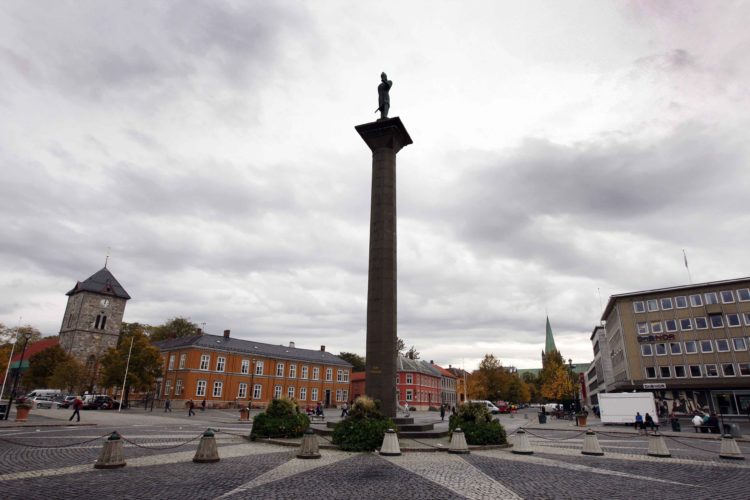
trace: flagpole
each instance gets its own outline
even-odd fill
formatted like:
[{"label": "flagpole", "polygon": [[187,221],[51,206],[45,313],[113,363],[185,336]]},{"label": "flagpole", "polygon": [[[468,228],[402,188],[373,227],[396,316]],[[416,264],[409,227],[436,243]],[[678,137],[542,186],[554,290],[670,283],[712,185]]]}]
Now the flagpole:
[{"label": "flagpole", "polygon": [[[129,363],[132,351],[133,344],[135,335],[134,334],[132,338],[131,336],[131,344],[130,346],[127,360],[125,373],[123,381],[123,396],[125,395],[125,385],[128,371],[129,367]],[[118,412],[121,412],[124,397],[122,397],[121,398],[120,404],[118,408]]]},{"label": "flagpole", "polygon": [[689,267],[688,262],[684,248],[683,250],[684,264],[687,270],[688,275],[689,279],[689,283],[692,284],[692,279]]},{"label": "flagpole", "polygon": [[[23,318],[19,318],[19,325],[16,330],[16,334],[15,341],[12,346],[11,352],[8,361],[5,374],[3,380],[2,389],[0,389],[0,401],[2,398],[3,393],[4,395],[4,390],[6,383],[11,363],[14,353],[15,345],[17,344],[20,327],[21,322]],[[20,364],[19,366],[19,372],[20,370]]]}]

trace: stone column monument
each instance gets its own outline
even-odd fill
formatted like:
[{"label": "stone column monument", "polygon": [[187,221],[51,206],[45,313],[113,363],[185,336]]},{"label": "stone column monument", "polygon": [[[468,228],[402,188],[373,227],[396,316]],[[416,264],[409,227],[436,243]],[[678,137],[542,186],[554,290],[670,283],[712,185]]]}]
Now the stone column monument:
[{"label": "stone column monument", "polygon": [[[403,147],[413,143],[399,117],[387,118],[389,101],[387,93],[391,85],[383,73],[379,94],[381,119],[354,127],[372,152],[372,179],[367,318],[366,363],[366,393],[373,398],[380,401],[383,413],[388,416],[395,417],[397,407],[395,379],[396,375],[397,305],[396,172],[396,155]],[[386,81],[388,85],[384,95],[383,88]],[[385,101],[388,106],[381,105]]]}]

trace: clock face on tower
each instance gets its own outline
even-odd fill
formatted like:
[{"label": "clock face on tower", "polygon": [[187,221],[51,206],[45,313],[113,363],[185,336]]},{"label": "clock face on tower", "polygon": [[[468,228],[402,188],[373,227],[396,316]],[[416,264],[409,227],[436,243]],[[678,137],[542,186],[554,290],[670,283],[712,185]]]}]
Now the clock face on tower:
[{"label": "clock face on tower", "polygon": [[107,307],[108,307],[110,302],[109,299],[102,299],[100,302],[101,306],[106,308]]}]

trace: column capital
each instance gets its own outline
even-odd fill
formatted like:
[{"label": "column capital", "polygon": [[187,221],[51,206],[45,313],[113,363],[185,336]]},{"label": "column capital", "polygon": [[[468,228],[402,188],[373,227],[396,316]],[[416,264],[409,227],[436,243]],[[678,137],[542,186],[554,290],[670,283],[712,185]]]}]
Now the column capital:
[{"label": "column capital", "polygon": [[377,121],[355,126],[355,129],[373,152],[378,149],[383,148],[393,149],[396,154],[405,146],[412,144],[412,140],[398,116],[393,118],[381,119]]}]

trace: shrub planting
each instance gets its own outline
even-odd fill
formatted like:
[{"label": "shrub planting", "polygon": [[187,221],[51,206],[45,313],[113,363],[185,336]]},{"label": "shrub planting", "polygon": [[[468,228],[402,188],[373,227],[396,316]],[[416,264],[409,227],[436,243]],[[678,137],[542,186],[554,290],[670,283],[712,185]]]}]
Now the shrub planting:
[{"label": "shrub planting", "polygon": [[334,429],[331,441],[343,450],[350,451],[373,451],[382,444],[386,430],[390,428],[396,430],[395,425],[391,419],[383,415],[375,401],[363,395],[356,400],[347,418],[339,422]]},{"label": "shrub planting", "polygon": [[455,429],[460,427],[464,434],[468,445],[476,445],[507,444],[505,428],[496,420],[495,420],[484,405],[473,403],[466,403],[459,406],[458,410],[456,415],[452,415],[449,420],[449,429],[452,434]]},{"label": "shrub planting", "polygon": [[309,426],[310,421],[307,415],[300,413],[299,409],[295,403],[285,398],[273,399],[266,411],[257,415],[253,420],[253,424],[250,436],[251,440],[262,438],[283,438],[300,437]]}]

